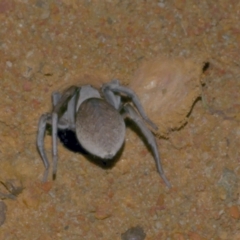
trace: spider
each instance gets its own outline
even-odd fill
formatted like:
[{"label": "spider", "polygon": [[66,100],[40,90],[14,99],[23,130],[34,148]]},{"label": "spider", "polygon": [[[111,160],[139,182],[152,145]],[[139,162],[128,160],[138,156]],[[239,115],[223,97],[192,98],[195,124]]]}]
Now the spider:
[{"label": "spider", "polygon": [[[52,145],[53,167],[53,177],[56,176],[58,159],[57,150],[57,133],[58,129],[62,130],[66,129],[75,132],[78,140],[82,147],[94,156],[104,159],[104,161],[111,160],[121,148],[124,142],[126,128],[124,120],[128,118],[136,124],[146,139],[152,151],[156,164],[157,170],[165,183],[170,189],[171,185],[164,174],[155,138],[151,131],[148,129],[147,125],[154,130],[157,130],[157,126],[148,118],[136,94],[130,89],[121,85],[118,80],[112,80],[111,82],[103,84],[100,91],[90,85],[76,86],[72,86],[66,89],[62,94],[58,92],[52,92],[53,109],[51,113],[46,113],[41,116],[39,120],[37,139],[37,147],[42,159],[45,169],[43,179],[44,183],[47,179],[50,166],[44,148],[44,137],[47,125],[50,125],[52,129]],[[126,96],[128,101],[123,103],[122,98]]]}]

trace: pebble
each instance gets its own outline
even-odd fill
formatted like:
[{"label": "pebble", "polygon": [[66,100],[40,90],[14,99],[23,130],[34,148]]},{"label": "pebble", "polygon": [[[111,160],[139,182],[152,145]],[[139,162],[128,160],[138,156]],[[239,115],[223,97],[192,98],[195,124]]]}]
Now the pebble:
[{"label": "pebble", "polygon": [[146,236],[146,235],[143,230],[140,226],[135,226],[137,227],[133,227],[127,230],[125,233],[121,234],[121,239],[124,240],[144,240]]},{"label": "pebble", "polygon": [[236,175],[233,171],[226,168],[224,168],[220,179],[218,183],[218,185],[225,191],[221,191],[220,198],[220,199],[225,200],[232,201],[237,190],[237,186],[238,180]]},{"label": "pebble", "polygon": [[240,212],[238,206],[234,205],[229,208],[229,213],[231,217],[235,219],[239,219],[240,215]]}]

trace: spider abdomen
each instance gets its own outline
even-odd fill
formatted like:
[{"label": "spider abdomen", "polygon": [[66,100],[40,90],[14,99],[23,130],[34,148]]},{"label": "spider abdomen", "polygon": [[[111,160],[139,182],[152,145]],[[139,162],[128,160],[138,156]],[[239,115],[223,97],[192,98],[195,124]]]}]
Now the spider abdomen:
[{"label": "spider abdomen", "polygon": [[90,153],[101,158],[106,159],[110,159],[114,157],[119,150],[123,144],[125,136],[125,124],[123,118],[117,110],[111,105],[107,102],[102,99],[98,98],[90,98],[82,102],[77,112],[76,119],[76,131],[77,137],[81,145]]}]

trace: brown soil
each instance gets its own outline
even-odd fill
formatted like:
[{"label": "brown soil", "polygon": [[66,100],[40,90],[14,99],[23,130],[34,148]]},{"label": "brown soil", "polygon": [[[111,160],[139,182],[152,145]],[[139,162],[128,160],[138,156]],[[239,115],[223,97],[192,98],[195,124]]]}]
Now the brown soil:
[{"label": "brown soil", "polygon": [[[6,205],[0,213],[1,222],[0,239],[10,240],[15,239],[71,239],[101,240],[121,239],[121,234],[136,226],[141,226],[146,234],[146,240],[161,240],[240,239],[240,184],[239,180],[240,144],[240,74],[239,63],[240,41],[240,2],[235,0],[203,1],[198,2],[181,0],[169,1],[128,1],[112,0],[98,1],[54,0],[50,1],[38,0],[0,0],[0,132],[1,136],[0,145],[0,196]],[[155,102],[151,101],[145,106],[150,118],[159,126],[159,135],[166,137],[157,139],[164,170],[173,187],[169,190],[157,173],[153,158],[141,136],[131,128],[127,128],[126,139],[124,149],[112,167],[102,167],[80,154],[69,151],[60,144],[58,146],[59,158],[57,177],[55,181],[41,182],[44,170],[43,164],[36,148],[36,137],[39,117],[44,113],[51,111],[51,93],[71,85],[91,83],[98,87],[104,82],[117,78],[125,85],[129,84],[138,92],[137,86],[142,86],[136,77],[142,64],[161,59],[157,63],[157,67],[166,66],[164,74],[172,74],[172,64],[167,58],[178,61],[179,57],[184,61],[195,60],[187,72],[183,69],[176,79],[183,79],[184,86],[176,84],[173,88],[160,87],[160,92],[149,94]],[[46,134],[45,145],[48,157],[51,161],[51,136]],[[165,92],[170,89],[167,102],[172,104],[167,107],[161,99],[161,94]],[[194,79],[195,71],[197,84],[192,88],[188,85],[189,79]],[[154,108],[160,112],[150,112]]]}]

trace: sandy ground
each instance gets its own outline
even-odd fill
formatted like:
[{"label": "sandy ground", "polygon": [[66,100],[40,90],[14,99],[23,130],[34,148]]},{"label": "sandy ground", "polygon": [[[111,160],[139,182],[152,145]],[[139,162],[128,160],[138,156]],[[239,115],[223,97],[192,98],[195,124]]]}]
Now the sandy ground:
[{"label": "sandy ground", "polygon": [[[138,225],[145,231],[147,240],[168,239],[166,240],[240,239],[240,197],[239,167],[240,157],[240,80],[239,58],[240,48],[240,2],[236,0],[196,1],[175,0],[169,1],[129,1],[114,0],[98,1],[54,0],[50,1],[38,0],[0,0],[0,135],[0,165],[1,195],[0,239],[10,240],[15,239],[71,239],[104,240],[121,239],[121,234]],[[117,77],[124,85],[133,82],[135,72],[142,63],[160,56],[201,59],[210,65],[201,75],[201,97],[195,102],[184,126],[177,130],[168,132],[168,136],[157,140],[164,170],[173,187],[169,190],[157,173],[153,157],[137,132],[128,127],[124,149],[112,167],[102,167],[90,161],[83,155],[69,151],[59,143],[59,163],[56,181],[41,182],[44,168],[36,147],[36,139],[38,120],[42,113],[51,111],[51,93],[74,84],[94,83],[99,84]],[[45,145],[48,156],[51,160],[51,136],[46,134]]]}]

